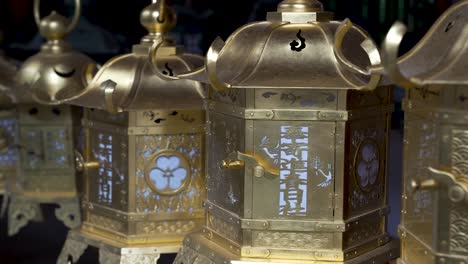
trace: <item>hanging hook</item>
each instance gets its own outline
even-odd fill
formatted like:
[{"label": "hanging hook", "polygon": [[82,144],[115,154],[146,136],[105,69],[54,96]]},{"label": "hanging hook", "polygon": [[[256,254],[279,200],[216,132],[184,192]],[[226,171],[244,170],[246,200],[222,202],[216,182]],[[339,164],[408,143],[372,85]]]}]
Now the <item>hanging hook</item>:
[{"label": "hanging hook", "polygon": [[[340,25],[337,30],[335,34],[334,45],[334,53],[336,58],[347,68],[351,71],[357,73],[367,76],[371,76],[369,82],[364,86],[357,88],[360,90],[374,90],[379,84],[382,78],[381,75],[372,71],[371,68],[364,68],[356,65],[347,59],[342,50],[343,41],[346,35],[352,27],[352,23],[349,19],[345,19]],[[367,35],[366,38],[361,44],[361,48],[365,51],[369,58],[370,62],[372,66],[376,66],[381,64],[381,59],[379,51],[374,41]]]},{"label": "hanging hook", "polygon": [[232,85],[222,81],[219,79],[217,69],[217,62],[221,51],[225,44],[225,42],[218,36],[214,41],[210,47],[206,56],[206,70],[210,83],[214,89],[218,91],[218,92],[222,92],[232,88]]},{"label": "hanging hook", "polygon": [[[81,15],[81,0],[75,0],[75,11],[71,22],[68,26],[66,32],[66,34],[68,34],[75,29],[79,21],[79,19]],[[34,0],[34,15],[35,21],[38,27],[39,27],[41,22],[40,7],[40,0]]]},{"label": "hanging hook", "polygon": [[163,45],[163,41],[154,42],[149,52],[149,57],[148,59],[153,71],[160,79],[169,81],[172,80],[186,79],[190,79],[190,77],[201,73],[201,72],[205,71],[205,67],[200,67],[200,68],[190,72],[179,74],[173,73],[173,76],[163,74],[161,70],[158,67],[159,62],[159,58],[157,54],[159,50],[162,46]]},{"label": "hanging hook", "polygon": [[382,46],[383,60],[383,65],[386,72],[389,77],[398,85],[404,88],[409,89],[416,88],[422,86],[417,80],[413,79],[409,79],[404,76],[401,72],[399,68],[398,61],[398,55],[399,47],[403,38],[407,31],[407,27],[403,23],[396,21],[390,29],[384,41]]}]

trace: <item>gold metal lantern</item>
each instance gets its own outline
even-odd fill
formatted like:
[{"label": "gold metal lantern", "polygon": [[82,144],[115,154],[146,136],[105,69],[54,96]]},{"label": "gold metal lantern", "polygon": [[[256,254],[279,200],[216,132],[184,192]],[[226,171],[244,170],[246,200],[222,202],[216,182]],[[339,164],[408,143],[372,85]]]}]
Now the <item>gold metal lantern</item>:
[{"label": "gold metal lantern", "polygon": [[[160,77],[182,71],[191,71],[203,65],[203,59],[198,56],[183,53],[166,34],[176,23],[175,13],[162,1],[156,1],[141,12],[141,23],[150,31],[139,44],[134,46],[132,53],[113,58],[99,70],[87,89],[64,100],[68,103],[86,107],[82,122],[85,132],[85,144],[81,166],[84,170],[83,224],[80,228],[70,231],[57,263],[76,262],[88,246],[99,248],[99,263],[156,263],[161,253],[177,253],[185,235],[196,230],[202,225],[204,217],[202,202],[205,197],[204,164],[205,114],[203,102],[205,92],[201,83],[185,80],[169,82]],[[157,53],[150,55],[152,45],[162,46]],[[161,63],[156,65],[154,57]]]},{"label": "gold metal lantern", "polygon": [[[16,174],[17,158],[17,152],[15,147],[16,129],[16,120],[14,100],[11,94],[11,89],[15,86],[13,77],[17,71],[17,67],[11,62],[0,52],[0,194],[5,193],[7,182],[12,181]],[[5,204],[6,199],[4,201]]]},{"label": "gold metal lantern", "polygon": [[205,66],[193,72],[177,73],[167,79],[192,79],[211,84],[208,106],[209,131],[207,141],[207,199],[205,203],[206,221],[202,231],[187,236],[175,263],[383,263],[398,256],[398,244],[390,238],[386,231],[386,221],[389,210],[387,202],[387,154],[389,122],[392,109],[390,88],[381,86],[381,74],[371,74],[371,66],[380,64],[380,55],[375,45],[364,31],[347,20],[342,23],[332,20],[333,14],[324,11],[321,2],[309,0],[288,0],[280,3],[277,12],[269,13],[266,21],[249,24],[236,31],[225,43],[218,38],[208,51]]},{"label": "gold metal lantern", "polygon": [[80,220],[79,192],[77,183],[74,152],[79,142],[79,124],[81,112],[78,108],[62,105],[51,105],[56,98],[77,90],[83,89],[87,83],[87,78],[95,67],[93,61],[86,56],[72,50],[70,46],[62,40],[76,25],[80,15],[80,1],[76,0],[76,8],[73,20],[70,24],[65,17],[53,12],[49,16],[41,18],[39,12],[40,1],[35,0],[35,18],[41,34],[47,39],[40,52],[25,61],[16,76],[18,88],[13,91],[16,95],[17,103],[16,111],[18,126],[19,157],[17,178],[11,185],[10,193],[11,197],[8,213],[8,234],[14,235],[31,220],[37,220],[41,218],[40,204],[58,204],[55,214],[67,227],[71,228],[79,226]]},{"label": "gold metal lantern", "polygon": [[409,53],[397,60],[399,45],[407,29],[400,22],[394,25],[387,36],[383,48],[385,69],[390,77],[401,86],[408,89],[404,105],[405,110],[403,184],[401,223],[399,230],[401,241],[401,257],[398,262],[403,264],[436,263],[468,263],[468,104],[468,1],[460,1],[442,15],[429,32]]}]

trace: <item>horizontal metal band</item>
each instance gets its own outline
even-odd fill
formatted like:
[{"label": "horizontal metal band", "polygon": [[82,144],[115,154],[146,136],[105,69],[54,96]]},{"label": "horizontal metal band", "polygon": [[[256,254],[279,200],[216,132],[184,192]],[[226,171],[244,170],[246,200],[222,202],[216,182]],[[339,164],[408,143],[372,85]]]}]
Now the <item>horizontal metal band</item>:
[{"label": "horizontal metal band", "polygon": [[17,113],[17,111],[13,109],[9,109],[11,110],[0,110],[0,118],[12,118],[16,117]]},{"label": "horizontal metal band", "polygon": [[353,224],[359,221],[360,219],[365,218],[378,218],[386,216],[390,214],[390,207],[388,206],[384,206],[384,207],[376,209],[372,211],[367,212],[363,214],[347,219],[344,221],[347,226],[352,223]]},{"label": "horizontal metal band", "polygon": [[168,126],[148,127],[128,127],[128,135],[154,135],[175,134],[185,134],[206,133],[206,125],[197,125],[193,126],[187,125],[166,125]]},{"label": "horizontal metal band", "polygon": [[245,263],[245,264],[254,262],[263,263],[282,263],[286,261],[289,263],[304,264],[313,264],[317,261],[330,261],[330,263],[347,263],[351,264],[366,263],[385,263],[397,257],[399,250],[399,245],[398,241],[392,241],[373,250],[365,253],[357,257],[344,262],[343,252],[335,250],[285,250],[245,247],[242,250],[242,257],[236,254],[233,254],[226,249],[205,237],[199,233],[193,233],[186,237],[183,246],[188,248],[196,255],[202,255],[209,259],[215,263],[226,263],[231,264],[236,263],[240,264]]},{"label": "horizontal metal band", "polygon": [[377,107],[373,107],[363,108],[356,110],[351,110],[349,113],[349,120],[363,119],[371,117],[382,116],[386,114],[389,114],[395,111],[395,107],[393,103],[388,105],[384,105]]},{"label": "horizontal metal band", "polygon": [[204,218],[204,211],[192,212],[191,213],[183,212],[163,213],[165,214],[157,213],[131,213],[124,211],[118,210],[97,204],[84,201],[83,200],[82,204],[84,211],[90,212],[114,219],[127,222],[148,221],[163,221],[183,219],[183,220]]},{"label": "horizontal metal band", "polygon": [[288,109],[248,109],[232,105],[211,101],[207,104],[209,110],[247,120],[293,120],[316,121],[346,121],[348,118],[348,111],[319,110],[310,110]]},{"label": "horizontal metal band", "polygon": [[173,126],[175,125],[161,126],[147,127],[143,126],[139,127],[135,126],[130,126],[125,128],[121,126],[117,125],[83,119],[82,124],[84,128],[97,129],[107,131],[112,133],[126,136],[128,135],[132,135],[136,136],[141,135],[152,135],[173,134],[206,133],[206,125],[197,125],[193,126],[183,125]]},{"label": "horizontal metal band", "polygon": [[127,135],[128,133],[126,127],[125,127],[118,125],[109,124],[107,123],[94,121],[86,119],[82,119],[82,124],[83,128],[95,129],[102,130],[115,134],[122,135]]},{"label": "horizontal metal band", "polygon": [[229,223],[236,224],[240,223],[242,229],[257,230],[282,231],[318,232],[344,232],[346,229],[346,224],[343,222],[321,221],[308,221],[292,220],[288,219],[282,220],[256,219],[243,219],[236,215],[206,200],[205,205],[211,214]]},{"label": "horizontal metal band", "polygon": [[346,250],[345,251],[345,259],[351,259],[366,253],[373,249],[377,248],[391,241],[391,239],[387,233],[381,235],[380,236],[374,237],[353,247]]},{"label": "horizontal metal band", "polygon": [[386,105],[349,111],[343,110],[342,111],[336,110],[313,110],[291,109],[248,109],[232,105],[210,101],[207,108],[211,111],[217,112],[246,120],[282,120],[287,121],[291,120],[306,121],[345,121],[383,115],[394,111],[394,104]]},{"label": "horizontal metal band", "polygon": [[103,249],[116,254],[145,254],[146,252],[150,253],[176,253],[180,248],[180,243],[166,243],[159,241],[155,241],[145,238],[137,240],[128,238],[128,237],[117,234],[110,234],[91,231],[86,228],[74,230],[69,232],[67,239],[78,241],[99,249]]}]

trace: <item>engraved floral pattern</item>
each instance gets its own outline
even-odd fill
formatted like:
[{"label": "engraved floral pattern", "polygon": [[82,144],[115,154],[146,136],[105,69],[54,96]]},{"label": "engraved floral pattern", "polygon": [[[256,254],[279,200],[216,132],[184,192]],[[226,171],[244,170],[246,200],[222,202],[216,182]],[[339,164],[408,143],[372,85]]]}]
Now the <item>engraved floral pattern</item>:
[{"label": "engraved floral pattern", "polygon": [[357,168],[356,168],[359,181],[361,188],[366,189],[370,186],[375,184],[377,179],[379,167],[379,163],[378,150],[376,144],[368,141],[363,143],[358,154],[357,164]]},{"label": "engraved floral pattern", "polygon": [[304,233],[294,233],[272,232],[259,232],[255,238],[254,245],[260,247],[287,248],[287,249],[291,248],[298,249],[323,248],[329,245],[329,241],[331,238],[324,234],[313,234],[315,235]]}]

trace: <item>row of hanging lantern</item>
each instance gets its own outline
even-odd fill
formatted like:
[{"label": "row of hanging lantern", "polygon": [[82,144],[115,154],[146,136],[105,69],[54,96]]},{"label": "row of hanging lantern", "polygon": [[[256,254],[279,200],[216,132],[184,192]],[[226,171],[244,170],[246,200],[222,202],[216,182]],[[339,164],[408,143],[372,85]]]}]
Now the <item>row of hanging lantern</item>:
[{"label": "row of hanging lantern", "polygon": [[[401,233],[402,263],[458,263],[466,258],[467,227],[466,222],[466,132],[465,99],[468,1],[457,4],[438,21],[428,35],[407,55],[397,60],[398,45],[405,30],[398,24],[390,30],[381,52],[364,30],[348,21],[339,22],[315,0],[285,0],[279,4],[277,12],[269,13],[266,21],[249,24],[236,31],[225,44],[220,38],[214,41],[204,60],[196,55],[187,54],[166,35],[176,24],[176,16],[164,1],[155,1],[141,12],[141,24],[150,31],[130,53],[112,59],[99,69],[92,60],[72,50],[62,39],[76,26],[80,13],[80,0],[75,0],[76,10],[72,23],[54,12],[42,20],[35,0],[35,17],[42,35],[48,40],[39,53],[25,62],[17,74],[18,86],[9,92],[16,104],[17,143],[4,132],[0,139],[7,151],[19,151],[18,173],[10,173],[7,193],[11,198],[9,213],[9,234],[14,234],[29,221],[40,219],[40,203],[58,203],[57,216],[71,229],[57,263],[75,263],[88,246],[99,248],[100,263],[155,263],[161,253],[180,252],[174,263],[322,263],[384,263],[399,256],[399,245],[385,232],[388,212],[387,156],[392,105],[390,84],[395,83],[407,88],[404,163],[404,188]],[[10,171],[15,156],[9,154],[0,170]],[[79,208],[79,192],[81,196],[82,218]]]}]

